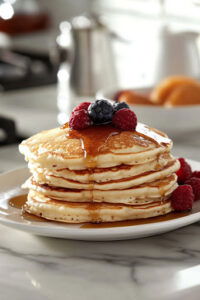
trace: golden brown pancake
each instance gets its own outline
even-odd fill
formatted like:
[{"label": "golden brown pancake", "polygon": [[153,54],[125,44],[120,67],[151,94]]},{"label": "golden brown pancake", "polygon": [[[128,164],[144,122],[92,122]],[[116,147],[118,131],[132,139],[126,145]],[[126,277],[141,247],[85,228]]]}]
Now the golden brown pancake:
[{"label": "golden brown pancake", "polygon": [[61,222],[72,223],[78,223],[91,222],[95,223],[104,222],[109,222],[129,220],[153,217],[166,214],[173,210],[171,206],[170,201],[165,201],[157,202],[152,204],[138,205],[136,206],[120,204],[96,203],[76,203],[56,201],[46,197],[37,194],[33,195],[29,194],[27,203],[26,204],[26,211],[30,213],[47,219]]},{"label": "golden brown pancake", "polygon": [[127,189],[119,190],[116,189],[112,190],[82,190],[70,189],[52,186],[47,184],[40,184],[30,179],[25,183],[24,187],[48,197],[56,200],[72,202],[99,202],[116,203],[133,204],[144,203],[148,203],[161,200],[167,197],[176,189],[177,185],[177,176],[174,174],[165,178],[149,183]]},{"label": "golden brown pancake", "polygon": [[131,165],[151,162],[156,159],[159,154],[170,152],[172,146],[172,142],[167,136],[167,135],[155,129],[149,127],[140,123],[137,126],[136,131],[121,131],[109,125],[92,127],[78,131],[73,131],[68,128],[57,128],[42,132],[22,142],[19,147],[20,152],[24,155],[26,159],[37,167],[46,168],[67,168],[71,170],[80,170],[97,167],[100,168],[106,168],[126,164]]}]

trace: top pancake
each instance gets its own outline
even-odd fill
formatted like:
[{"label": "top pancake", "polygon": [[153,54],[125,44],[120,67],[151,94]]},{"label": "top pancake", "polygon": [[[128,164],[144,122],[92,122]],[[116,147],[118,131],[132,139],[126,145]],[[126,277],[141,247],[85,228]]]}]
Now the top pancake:
[{"label": "top pancake", "polygon": [[81,170],[89,168],[105,168],[125,164],[132,165],[151,162],[156,159],[159,154],[169,152],[172,146],[172,141],[163,133],[155,129],[149,127],[143,124],[139,123],[135,131],[121,131],[109,125],[101,126],[94,126],[80,131],[70,130],[68,127],[64,128],[57,128],[41,132],[22,142],[19,147],[21,153],[25,155],[26,160],[38,167],[44,168],[67,168],[73,170]]}]

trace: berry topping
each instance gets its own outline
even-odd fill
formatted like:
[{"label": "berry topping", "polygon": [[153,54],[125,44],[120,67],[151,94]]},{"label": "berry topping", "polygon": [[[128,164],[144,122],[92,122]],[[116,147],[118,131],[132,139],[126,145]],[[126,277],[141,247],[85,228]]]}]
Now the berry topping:
[{"label": "berry topping", "polygon": [[124,102],[116,103],[116,101],[113,105],[110,101],[101,99],[103,100],[97,100],[93,103],[87,102],[83,102],[76,106],[72,112],[69,123],[69,127],[73,129],[77,129],[77,130],[86,128],[95,124],[95,125],[108,124],[112,123],[112,125],[122,130],[135,130],[137,123],[137,118],[134,112],[130,110],[128,104]]},{"label": "berry topping", "polygon": [[112,119],[114,111],[113,105],[108,101],[106,100],[97,100],[89,106],[88,110],[90,118],[92,119],[95,124],[107,124],[112,122]]},{"label": "berry topping", "polygon": [[180,168],[176,173],[178,177],[178,183],[181,184],[185,183],[185,181],[189,179],[192,175],[192,171],[190,166],[186,161],[184,158],[179,158],[179,161],[181,165]]},{"label": "berry topping", "polygon": [[191,178],[186,181],[185,184],[190,185],[192,187],[194,195],[194,201],[196,201],[200,199],[200,178],[191,177]]},{"label": "berry topping", "polygon": [[200,171],[195,171],[193,172],[192,173],[192,177],[200,178]]},{"label": "berry topping", "polygon": [[172,207],[176,211],[182,211],[191,210],[192,208],[193,203],[194,199],[194,196],[192,188],[190,185],[181,185],[183,186],[179,186],[172,194],[170,198]]},{"label": "berry topping", "polygon": [[117,111],[124,108],[128,108],[129,110],[129,107],[127,103],[125,102],[116,102],[115,104],[114,102],[113,108],[114,106],[114,111]]},{"label": "berry topping", "polygon": [[73,111],[73,112],[78,111],[84,109],[84,110],[88,110],[89,105],[90,107],[91,102],[83,102],[81,103],[74,108]]},{"label": "berry topping", "polygon": [[83,109],[81,110],[72,112],[69,122],[70,129],[71,128],[77,130],[86,128],[92,125],[92,123],[91,119],[90,119],[87,111]]},{"label": "berry topping", "polygon": [[114,114],[112,122],[113,122],[113,125],[120,129],[125,130],[135,130],[137,123],[137,118],[134,112],[129,109],[125,108],[119,110]]}]

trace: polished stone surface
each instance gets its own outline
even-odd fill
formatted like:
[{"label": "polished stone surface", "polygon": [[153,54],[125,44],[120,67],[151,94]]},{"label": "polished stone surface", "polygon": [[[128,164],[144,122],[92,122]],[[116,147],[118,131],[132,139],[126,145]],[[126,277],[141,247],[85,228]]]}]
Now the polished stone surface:
[{"label": "polished stone surface", "polygon": [[83,242],[40,237],[35,236],[0,226],[0,287],[2,300],[13,299],[20,300],[31,299],[68,299],[72,300],[112,299],[142,299],[150,300],[156,299],[160,300],[165,299],[199,299],[200,285],[200,242],[198,238],[200,229],[200,223],[166,234],[154,237],[142,239],[116,242]]}]

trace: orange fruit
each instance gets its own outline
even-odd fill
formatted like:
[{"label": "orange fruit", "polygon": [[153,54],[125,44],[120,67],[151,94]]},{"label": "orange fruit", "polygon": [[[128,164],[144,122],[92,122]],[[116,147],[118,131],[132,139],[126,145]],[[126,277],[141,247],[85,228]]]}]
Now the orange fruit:
[{"label": "orange fruit", "polygon": [[161,81],[153,90],[150,96],[152,102],[158,104],[163,104],[174,90],[175,89],[181,85],[185,84],[198,85],[199,85],[199,82],[196,80],[192,78],[183,76],[171,76]]},{"label": "orange fruit", "polygon": [[200,105],[200,85],[187,84],[181,85],[172,91],[168,98],[166,99],[165,106],[171,106],[196,105]]},{"label": "orange fruit", "polygon": [[120,102],[125,102],[131,105],[152,105],[149,98],[147,96],[139,94],[133,91],[126,90],[121,92],[120,93],[117,100]]}]

